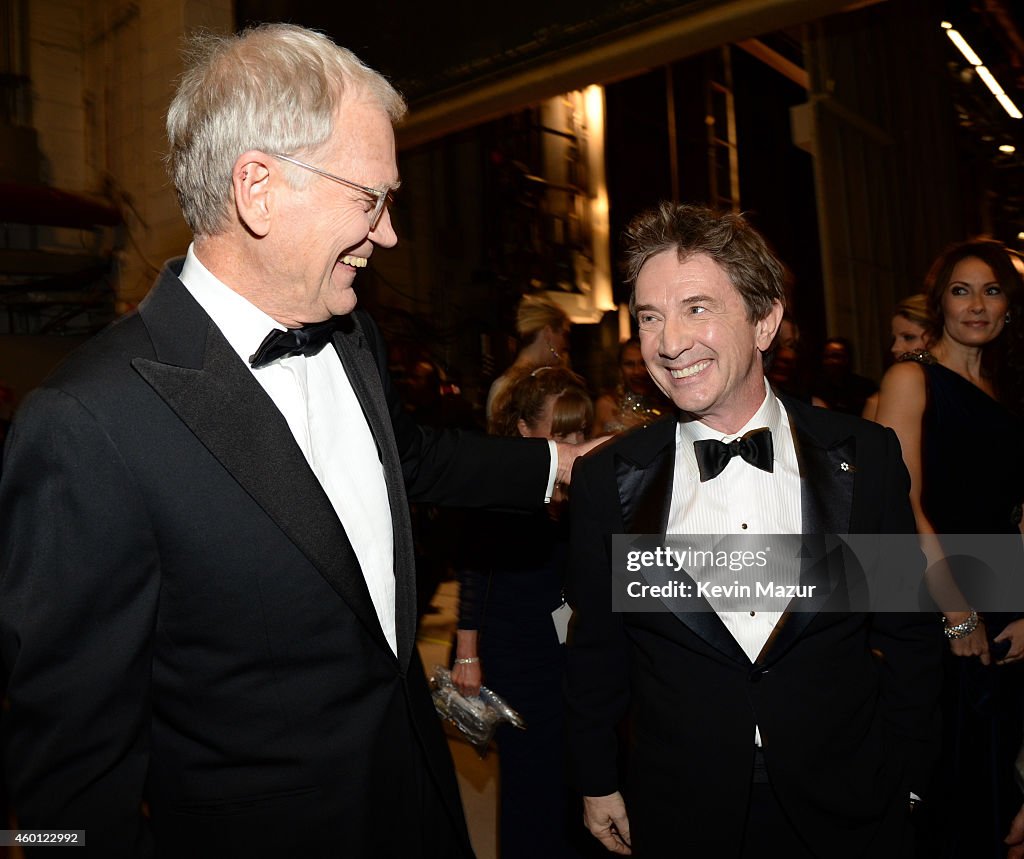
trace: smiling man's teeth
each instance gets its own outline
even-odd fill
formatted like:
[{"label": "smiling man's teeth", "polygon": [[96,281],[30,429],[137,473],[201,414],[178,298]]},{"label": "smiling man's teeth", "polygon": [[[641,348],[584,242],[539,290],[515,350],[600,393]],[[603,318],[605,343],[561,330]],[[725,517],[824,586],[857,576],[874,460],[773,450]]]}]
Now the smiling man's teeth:
[{"label": "smiling man's teeth", "polygon": [[341,260],[342,263],[358,268],[363,268],[367,266],[368,261],[366,258],[349,255],[345,255]]},{"label": "smiling man's teeth", "polygon": [[670,370],[670,375],[676,379],[680,379],[692,376],[698,373],[710,364],[709,359],[679,370],[674,369]]}]

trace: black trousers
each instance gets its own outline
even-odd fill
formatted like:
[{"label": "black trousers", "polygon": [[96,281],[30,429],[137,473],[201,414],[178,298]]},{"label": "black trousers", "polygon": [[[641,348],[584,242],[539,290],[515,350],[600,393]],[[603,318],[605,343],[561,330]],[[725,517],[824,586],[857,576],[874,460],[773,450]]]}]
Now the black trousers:
[{"label": "black trousers", "polygon": [[762,755],[759,750],[755,756],[755,766],[749,807],[745,825],[741,859],[763,859],[767,856],[784,856],[788,859],[815,859],[793,823],[780,805],[768,778]]}]

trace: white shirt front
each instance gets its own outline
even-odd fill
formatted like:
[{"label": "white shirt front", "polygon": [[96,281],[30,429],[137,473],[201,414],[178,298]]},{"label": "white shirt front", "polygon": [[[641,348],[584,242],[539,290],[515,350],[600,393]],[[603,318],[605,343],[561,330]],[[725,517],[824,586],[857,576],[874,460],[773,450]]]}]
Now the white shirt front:
[{"label": "white shirt front", "polygon": [[313,357],[286,357],[254,371],[248,360],[271,330],[284,327],[220,281],[197,259],[190,245],[179,279],[209,316],[285,418],[295,440],[342,523],[359,563],[382,629],[393,651],[397,654],[393,530],[387,486],[376,443],[348,377],[335,349],[329,346]]},{"label": "white shirt front", "polygon": [[[799,468],[788,413],[765,381],[766,396],[759,409],[737,433],[725,435],[697,421],[682,420],[677,424],[675,466],[668,526],[668,534],[800,534],[802,529],[801,490]],[[701,484],[693,444],[700,439],[716,439],[727,443],[763,426],[772,431],[774,464],[772,473],[765,472],[737,456],[731,459],[721,474]],[[723,610],[718,616],[752,662],[756,660],[782,614],[778,611],[735,612]],[[759,733],[754,742],[760,745]]]}]

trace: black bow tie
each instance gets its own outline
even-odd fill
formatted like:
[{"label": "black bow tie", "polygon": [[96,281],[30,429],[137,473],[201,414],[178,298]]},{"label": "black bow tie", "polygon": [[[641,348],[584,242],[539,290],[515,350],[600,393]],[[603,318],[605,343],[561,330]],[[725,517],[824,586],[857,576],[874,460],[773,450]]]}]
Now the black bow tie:
[{"label": "black bow tie", "polygon": [[301,355],[308,357],[316,355],[330,342],[335,330],[335,319],[331,318],[326,321],[308,324],[299,328],[285,330],[275,329],[270,332],[249,360],[253,369],[261,368],[280,358]]},{"label": "black bow tie", "polygon": [[738,455],[747,462],[769,473],[773,472],[773,446],[770,428],[754,429],[728,444],[714,439],[700,440],[694,442],[694,446],[701,482],[712,479],[722,472],[732,457]]}]

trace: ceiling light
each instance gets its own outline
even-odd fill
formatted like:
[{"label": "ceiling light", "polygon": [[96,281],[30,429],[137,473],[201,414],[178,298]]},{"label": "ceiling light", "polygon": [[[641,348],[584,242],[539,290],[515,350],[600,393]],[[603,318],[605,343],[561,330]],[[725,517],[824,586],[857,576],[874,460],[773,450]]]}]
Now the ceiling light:
[{"label": "ceiling light", "polygon": [[1016,151],[1015,146],[1010,144],[1004,144],[999,146],[999,151],[1006,154],[1011,154]]},{"label": "ceiling light", "polygon": [[948,22],[942,22],[941,26],[945,30],[947,35],[960,51],[970,64],[974,67],[976,72],[1010,116],[1016,119],[1024,118],[1024,116],[1005,92],[988,69],[983,64],[981,59],[974,51],[961,34]]},{"label": "ceiling light", "polygon": [[1019,119],[1024,118],[1024,114],[1019,110],[1011,99],[1004,93],[1000,93],[995,96],[996,98],[1012,118]]},{"label": "ceiling light", "polygon": [[956,46],[971,65],[976,66],[982,66],[982,61],[960,33],[954,29],[947,29],[947,35]]}]

